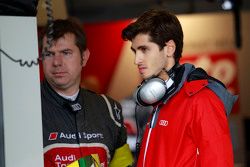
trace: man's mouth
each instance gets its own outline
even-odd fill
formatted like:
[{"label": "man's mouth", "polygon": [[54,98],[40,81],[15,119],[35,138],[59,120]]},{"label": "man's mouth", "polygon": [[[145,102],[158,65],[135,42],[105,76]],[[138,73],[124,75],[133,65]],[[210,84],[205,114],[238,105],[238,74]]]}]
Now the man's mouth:
[{"label": "man's mouth", "polygon": [[56,77],[61,77],[65,76],[66,72],[55,72],[52,74]]},{"label": "man's mouth", "polygon": [[138,70],[140,74],[143,74],[145,72],[146,68],[144,67],[138,67]]}]

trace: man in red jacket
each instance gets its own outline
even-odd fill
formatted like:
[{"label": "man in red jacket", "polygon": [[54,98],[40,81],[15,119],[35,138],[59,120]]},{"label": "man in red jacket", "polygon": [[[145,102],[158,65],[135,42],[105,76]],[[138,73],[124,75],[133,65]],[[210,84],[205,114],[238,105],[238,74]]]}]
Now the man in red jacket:
[{"label": "man in red jacket", "polygon": [[230,94],[222,83],[216,79],[206,74],[204,70],[200,68],[196,68],[190,64],[179,65],[179,61],[182,55],[183,43],[183,33],[181,25],[176,16],[163,10],[149,10],[141,15],[136,21],[128,25],[122,32],[122,39],[132,41],[131,48],[135,55],[134,63],[138,66],[139,72],[144,80],[137,90],[135,96],[138,104],[145,105],[151,105],[154,107],[151,119],[147,123],[140,149],[139,157],[137,163],[138,167],[234,167],[232,146],[227,118],[237,97]]}]

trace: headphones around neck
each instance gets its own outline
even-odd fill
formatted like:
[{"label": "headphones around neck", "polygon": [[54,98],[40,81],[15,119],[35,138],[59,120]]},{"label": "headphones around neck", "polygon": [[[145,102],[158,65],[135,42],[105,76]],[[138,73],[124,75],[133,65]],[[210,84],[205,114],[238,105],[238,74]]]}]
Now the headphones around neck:
[{"label": "headphones around neck", "polygon": [[[136,103],[142,106],[149,106],[154,105],[158,103],[163,100],[168,93],[169,93],[169,89],[170,87],[173,88],[174,82],[175,73],[175,69],[179,66],[179,63],[177,63],[168,71],[166,71],[169,76],[169,79],[166,81],[156,76],[154,76],[146,80],[142,81],[142,82],[138,87],[134,94],[134,97],[136,101]],[[174,89],[170,89],[171,90],[170,93]]]},{"label": "headphones around neck", "polygon": [[166,85],[173,85],[174,81],[170,78],[166,81],[163,80],[163,79],[156,77],[155,77],[148,80],[143,81],[141,85],[139,85],[136,91],[134,96],[136,100],[137,104],[141,105],[142,106],[148,106],[156,104],[163,100],[168,91],[169,86]]},{"label": "headphones around neck", "polygon": [[163,98],[166,93],[166,86],[165,81],[157,77],[147,80],[143,81],[141,85],[140,84],[135,93],[135,98],[137,103],[143,106],[147,106],[152,105],[158,102]]}]

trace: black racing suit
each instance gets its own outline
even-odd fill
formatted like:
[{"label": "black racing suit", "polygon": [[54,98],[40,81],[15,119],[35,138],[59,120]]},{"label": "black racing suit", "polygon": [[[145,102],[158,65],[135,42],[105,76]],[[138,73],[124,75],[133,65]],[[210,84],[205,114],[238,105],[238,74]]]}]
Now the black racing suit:
[{"label": "black racing suit", "polygon": [[[119,103],[108,97],[100,95],[85,89],[81,88],[75,101],[72,102],[58,95],[49,85],[45,80],[41,85],[42,109],[43,133],[44,167],[63,167],[83,157],[90,155],[94,155],[95,159],[99,161],[102,166],[107,167],[114,154],[115,150],[125,144],[127,138],[126,129],[123,124],[123,120],[121,107]],[[108,102],[104,101],[108,99]]]}]

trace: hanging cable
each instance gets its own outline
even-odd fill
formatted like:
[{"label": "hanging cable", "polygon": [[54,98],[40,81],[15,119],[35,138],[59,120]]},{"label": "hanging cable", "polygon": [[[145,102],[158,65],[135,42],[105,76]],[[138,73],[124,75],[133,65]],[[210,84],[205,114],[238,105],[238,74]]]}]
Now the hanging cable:
[{"label": "hanging cable", "polygon": [[15,59],[12,57],[6,52],[0,48],[0,54],[2,51],[3,55],[4,55],[9,59],[14,62],[16,63],[20,63],[18,64],[23,67],[24,66],[32,67],[32,65],[38,65],[38,61],[36,61],[32,60],[31,62],[25,61],[21,59]]},{"label": "hanging cable", "polygon": [[53,16],[52,1],[53,0],[45,0],[46,10],[47,16],[47,20],[48,28],[46,36],[47,36],[47,44],[45,48],[45,52],[47,52],[50,47],[51,47],[53,39],[53,23],[54,25],[53,20],[54,20]]}]

